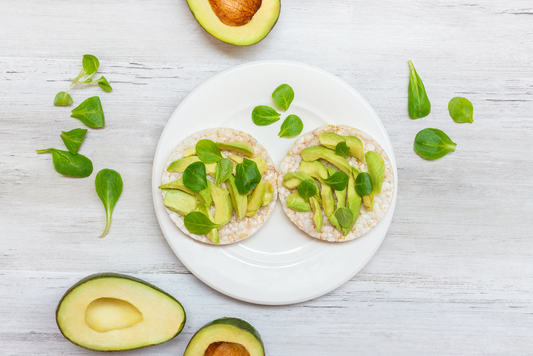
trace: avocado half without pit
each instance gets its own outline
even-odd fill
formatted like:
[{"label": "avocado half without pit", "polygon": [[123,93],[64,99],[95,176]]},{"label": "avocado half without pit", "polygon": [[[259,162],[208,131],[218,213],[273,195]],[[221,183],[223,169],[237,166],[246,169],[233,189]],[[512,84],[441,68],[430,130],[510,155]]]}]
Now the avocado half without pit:
[{"label": "avocado half without pit", "polygon": [[197,21],[209,34],[222,41],[233,45],[242,46],[246,46],[254,44],[260,41],[267,36],[278,20],[281,5],[279,0],[187,0],[190,9]]},{"label": "avocado half without pit", "polygon": [[60,301],[56,311],[56,321],[61,332],[68,340],[77,345],[84,348],[97,351],[119,351],[135,349],[158,344],[168,341],[178,335],[183,328],[186,320],[186,315],[182,306],[175,298],[148,282],[126,275],[111,273],[101,273],[88,276],[74,285],[68,290]]},{"label": "avocado half without pit", "polygon": [[229,318],[227,317],[215,320],[203,326],[193,337],[190,341],[185,351],[184,356],[264,356],[265,354],[262,340],[256,329],[244,320],[236,318]]}]

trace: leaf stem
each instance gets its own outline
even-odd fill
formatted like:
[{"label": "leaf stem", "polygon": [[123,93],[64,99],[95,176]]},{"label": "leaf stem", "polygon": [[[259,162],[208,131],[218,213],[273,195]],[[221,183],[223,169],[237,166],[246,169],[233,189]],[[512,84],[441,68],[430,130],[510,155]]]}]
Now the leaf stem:
[{"label": "leaf stem", "polygon": [[50,148],[46,149],[36,150],[38,154],[47,153],[51,151],[52,149],[53,148]]}]

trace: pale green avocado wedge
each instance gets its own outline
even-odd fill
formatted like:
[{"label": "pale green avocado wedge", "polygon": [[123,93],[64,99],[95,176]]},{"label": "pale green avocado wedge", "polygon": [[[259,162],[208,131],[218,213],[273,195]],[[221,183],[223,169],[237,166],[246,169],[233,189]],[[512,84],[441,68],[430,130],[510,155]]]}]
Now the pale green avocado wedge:
[{"label": "pale green avocado wedge", "polygon": [[218,319],[204,325],[191,339],[185,351],[184,356],[226,355],[238,355],[261,356],[265,356],[264,346],[263,342],[257,330],[247,322],[241,319],[227,317]]},{"label": "pale green avocado wedge", "polygon": [[217,142],[216,144],[220,151],[228,151],[243,154],[248,157],[252,158],[254,154],[254,150],[253,148],[249,143],[245,142]]},{"label": "pale green avocado wedge", "polygon": [[279,17],[281,7],[280,0],[264,0],[260,1],[254,0],[227,1],[221,0],[187,0],[190,10],[199,24],[211,35],[221,41],[238,46],[247,46],[257,43],[266,37],[275,25]]},{"label": "pale green avocado wedge", "polygon": [[83,348],[96,351],[120,351],[136,349],[163,343],[177,336],[182,330],[186,321],[186,313],[180,302],[166,292],[147,282],[137,278],[126,275],[113,273],[97,273],[84,278],[68,289],[59,302],[56,312],[56,322],[62,334],[71,342]]},{"label": "pale green avocado wedge", "polygon": [[170,210],[175,212],[183,216],[187,215],[191,212],[196,210],[198,205],[196,197],[180,190],[169,190],[165,195],[163,202],[166,207]]},{"label": "pale green avocado wedge", "polygon": [[324,147],[318,146],[314,146],[303,149],[301,152],[302,159],[309,162],[312,161],[316,161],[320,159],[323,159],[329,162],[348,175],[350,175],[352,171],[352,168],[346,160],[346,159],[342,157],[337,155],[332,151]]},{"label": "pale green avocado wedge", "polygon": [[247,196],[239,193],[236,185],[234,176],[230,176],[226,182],[226,185],[230,194],[233,206],[237,215],[238,220],[242,220],[245,216],[247,211],[247,206],[248,202],[247,200]]},{"label": "pale green avocado wedge", "polygon": [[288,207],[294,210],[301,212],[307,212],[311,211],[311,207],[309,203],[297,192],[294,192],[289,195],[286,202],[287,206]]},{"label": "pale green avocado wedge", "polygon": [[214,203],[215,208],[214,221],[216,225],[220,224],[225,225],[230,221],[233,214],[233,206],[231,198],[227,190],[220,187],[216,185],[210,181],[207,181],[211,191],[211,195]]}]

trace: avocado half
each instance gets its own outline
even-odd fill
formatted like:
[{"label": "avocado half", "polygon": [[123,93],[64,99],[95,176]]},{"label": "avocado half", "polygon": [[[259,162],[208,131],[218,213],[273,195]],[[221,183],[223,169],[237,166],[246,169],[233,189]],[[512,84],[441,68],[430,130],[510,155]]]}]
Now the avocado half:
[{"label": "avocado half", "polygon": [[256,329],[244,320],[236,318],[225,317],[213,321],[203,326],[191,339],[185,351],[184,356],[213,356],[224,355],[247,356],[265,356],[263,341]]},{"label": "avocado half", "polygon": [[190,9],[199,24],[210,34],[221,41],[238,46],[246,46],[255,44],[265,38],[274,26],[279,18],[281,5],[279,0],[187,0]]},{"label": "avocado half", "polygon": [[122,274],[110,273],[100,273],[88,276],[69,288],[60,301],[56,311],[56,322],[62,334],[71,342],[81,347],[96,351],[118,351],[135,349],[158,344],[168,341],[178,335],[183,328],[186,320],[186,314],[181,304],[172,296],[153,285],[140,279]]}]

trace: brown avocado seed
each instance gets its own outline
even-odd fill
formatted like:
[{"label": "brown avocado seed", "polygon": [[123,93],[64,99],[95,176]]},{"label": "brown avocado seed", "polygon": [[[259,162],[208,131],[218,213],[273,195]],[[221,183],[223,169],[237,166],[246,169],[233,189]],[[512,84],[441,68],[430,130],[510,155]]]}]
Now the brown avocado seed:
[{"label": "brown avocado seed", "polygon": [[214,12],[221,22],[226,25],[236,27],[246,25],[252,18],[260,8],[262,4],[262,0],[208,0]]},{"label": "brown avocado seed", "polygon": [[216,342],[211,344],[205,352],[203,356],[250,356],[249,352],[247,351],[245,347],[241,345],[236,343],[220,342]]}]

